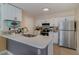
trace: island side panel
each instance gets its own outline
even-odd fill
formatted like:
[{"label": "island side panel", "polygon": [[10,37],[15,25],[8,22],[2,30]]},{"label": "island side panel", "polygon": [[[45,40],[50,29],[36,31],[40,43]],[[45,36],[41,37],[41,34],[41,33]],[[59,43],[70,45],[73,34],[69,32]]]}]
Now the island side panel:
[{"label": "island side panel", "polygon": [[48,45],[48,55],[53,55],[53,39]]},{"label": "island side panel", "polygon": [[[12,40],[8,39],[6,40],[7,44],[7,50],[12,53],[16,55],[37,55],[38,53],[38,48],[33,47],[19,42]],[[41,55],[47,55],[48,53],[48,47],[45,47],[47,48],[41,49]]]}]

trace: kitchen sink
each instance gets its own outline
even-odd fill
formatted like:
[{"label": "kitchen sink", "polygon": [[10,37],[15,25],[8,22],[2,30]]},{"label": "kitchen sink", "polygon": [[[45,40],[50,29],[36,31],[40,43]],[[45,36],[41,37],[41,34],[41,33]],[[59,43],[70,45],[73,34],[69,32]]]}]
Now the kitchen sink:
[{"label": "kitchen sink", "polygon": [[28,37],[35,37],[37,35],[29,34],[22,34],[23,36]]}]

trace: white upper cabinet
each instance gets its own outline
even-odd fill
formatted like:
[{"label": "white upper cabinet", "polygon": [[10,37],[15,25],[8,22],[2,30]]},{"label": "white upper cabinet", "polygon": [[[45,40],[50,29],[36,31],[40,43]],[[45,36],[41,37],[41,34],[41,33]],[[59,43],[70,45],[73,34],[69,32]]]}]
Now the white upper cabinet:
[{"label": "white upper cabinet", "polygon": [[9,4],[3,4],[3,16],[4,20],[15,20],[16,17],[16,21],[21,21],[22,19],[22,10],[16,7]]},{"label": "white upper cabinet", "polygon": [[0,18],[1,16],[1,3],[0,5]]},{"label": "white upper cabinet", "polygon": [[22,19],[22,10],[18,8],[13,8],[16,10],[14,10],[15,12],[14,17],[18,20],[16,21],[21,21]]}]

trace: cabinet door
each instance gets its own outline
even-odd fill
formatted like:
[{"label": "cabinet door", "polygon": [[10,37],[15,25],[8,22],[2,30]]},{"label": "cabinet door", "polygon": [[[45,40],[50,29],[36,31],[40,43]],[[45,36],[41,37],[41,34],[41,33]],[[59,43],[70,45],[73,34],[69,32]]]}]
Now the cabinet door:
[{"label": "cabinet door", "polygon": [[0,19],[1,17],[1,3],[0,5]]},{"label": "cabinet door", "polygon": [[21,21],[22,19],[22,13],[21,9],[18,8],[9,4],[3,4],[3,8],[4,12],[3,10],[3,16],[4,20],[15,20],[16,17],[18,19],[15,21]]},{"label": "cabinet door", "polygon": [[16,21],[21,21],[21,16],[22,18],[21,13],[22,15],[21,9],[18,8],[14,6],[10,5],[9,8],[10,12],[10,16],[9,14],[11,20],[15,20],[16,17]]},{"label": "cabinet door", "polygon": [[2,51],[6,49],[6,42],[5,38],[1,37],[0,38],[0,51]]},{"label": "cabinet door", "polygon": [[3,16],[4,20],[5,20],[9,18],[9,13],[10,15],[8,8],[8,4],[3,4]]},{"label": "cabinet door", "polygon": [[19,21],[22,21],[22,10],[20,8],[18,11],[17,17]]},{"label": "cabinet door", "polygon": [[15,12],[14,9],[15,11],[14,6],[8,4],[9,16],[9,20],[14,20],[14,16]]},{"label": "cabinet door", "polygon": [[1,4],[0,6],[0,31],[1,29]]},{"label": "cabinet door", "polygon": [[13,20],[13,7],[11,5],[7,4],[3,4],[3,16],[4,20]]},{"label": "cabinet door", "polygon": [[22,19],[22,13],[21,9],[15,7],[15,17],[18,19],[15,21],[21,21]]}]

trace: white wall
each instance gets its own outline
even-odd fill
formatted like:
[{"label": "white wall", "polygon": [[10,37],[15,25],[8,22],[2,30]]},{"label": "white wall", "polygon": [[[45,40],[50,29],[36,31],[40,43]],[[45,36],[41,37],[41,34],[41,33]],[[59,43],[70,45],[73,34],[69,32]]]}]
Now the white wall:
[{"label": "white wall", "polygon": [[74,16],[75,15],[75,11],[77,10],[73,9],[75,10],[69,10],[65,11],[57,12],[53,14],[53,17],[58,17],[69,16]]},{"label": "white wall", "polygon": [[29,16],[26,12],[22,11],[22,18],[21,27],[27,27],[30,33],[34,32],[33,31],[34,24],[34,20],[33,17]]},{"label": "white wall", "polygon": [[41,23],[46,22],[48,22],[52,24],[50,25],[54,25],[50,22],[52,22],[56,24],[56,22],[58,22],[61,20],[55,20],[59,18],[59,19],[63,17],[72,16],[76,15],[75,14],[75,10],[66,10],[68,11],[57,12],[51,15],[44,15],[37,17],[36,21],[36,25],[42,26],[41,25]]}]

